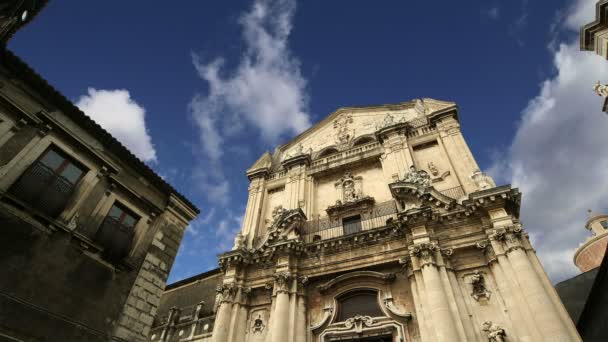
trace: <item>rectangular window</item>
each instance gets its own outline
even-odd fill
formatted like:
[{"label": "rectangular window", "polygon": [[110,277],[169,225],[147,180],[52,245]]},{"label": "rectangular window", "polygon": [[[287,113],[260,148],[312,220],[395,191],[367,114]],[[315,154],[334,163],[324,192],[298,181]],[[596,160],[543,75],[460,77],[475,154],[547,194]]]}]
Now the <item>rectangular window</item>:
[{"label": "rectangular window", "polygon": [[10,188],[9,192],[39,211],[51,217],[56,217],[62,212],[75,189],[75,186],[85,173],[85,168],[78,164],[61,151],[55,147],[51,146],[40,158],[33,163],[28,168]]},{"label": "rectangular window", "polygon": [[134,229],[139,219],[135,214],[119,203],[114,203],[96,234],[95,239],[104,249],[104,256],[111,261],[119,261],[128,255],[131,248],[134,233]]},{"label": "rectangular window", "polygon": [[360,215],[357,215],[348,217],[342,219],[342,223],[344,232],[344,235],[347,235],[356,233],[362,231],[361,217]]}]

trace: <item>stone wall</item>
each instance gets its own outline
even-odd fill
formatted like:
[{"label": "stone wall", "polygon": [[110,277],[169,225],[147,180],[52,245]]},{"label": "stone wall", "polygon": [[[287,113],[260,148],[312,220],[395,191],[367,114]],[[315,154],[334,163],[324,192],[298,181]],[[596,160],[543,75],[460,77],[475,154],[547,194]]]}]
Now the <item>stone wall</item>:
[{"label": "stone wall", "polygon": [[178,250],[184,232],[185,226],[166,220],[155,235],[151,246],[148,250],[138,275],[127,299],[126,304],[118,322],[115,335],[130,341],[144,341],[148,335],[159,307],[160,299],[165,287],[167,278]]}]

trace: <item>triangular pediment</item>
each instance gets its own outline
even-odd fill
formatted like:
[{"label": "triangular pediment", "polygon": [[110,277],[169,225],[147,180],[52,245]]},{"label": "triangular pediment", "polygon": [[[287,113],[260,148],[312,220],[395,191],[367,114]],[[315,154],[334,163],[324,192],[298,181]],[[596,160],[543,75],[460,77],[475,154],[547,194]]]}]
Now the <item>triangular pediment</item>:
[{"label": "triangular pediment", "polygon": [[264,154],[249,170],[268,165],[274,159],[279,162],[302,153],[310,155],[313,159],[324,153],[328,153],[334,150],[340,151],[351,147],[360,142],[374,139],[374,134],[378,129],[387,125],[387,121],[394,122],[408,122],[415,126],[426,124],[430,120],[439,113],[455,109],[457,105],[453,102],[424,98],[396,104],[347,107],[340,108],[323,119],[285,144],[278,147],[272,156]]}]

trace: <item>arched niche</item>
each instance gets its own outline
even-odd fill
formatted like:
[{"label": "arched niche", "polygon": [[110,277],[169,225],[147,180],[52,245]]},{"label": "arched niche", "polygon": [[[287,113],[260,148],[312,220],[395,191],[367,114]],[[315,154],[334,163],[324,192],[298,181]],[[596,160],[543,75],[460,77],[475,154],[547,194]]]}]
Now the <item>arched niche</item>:
[{"label": "arched niche", "polygon": [[[370,271],[356,271],[341,275],[317,287],[324,303],[323,315],[318,322],[312,322],[310,329],[315,341],[323,342],[349,338],[371,336],[389,335],[403,341],[408,334],[407,321],[411,318],[411,314],[396,312],[391,291],[391,284],[396,280],[395,273],[385,273]],[[363,309],[351,308],[358,302],[368,306]]]},{"label": "arched niche", "polygon": [[337,148],[335,146],[331,146],[322,150],[318,153],[317,158],[322,158],[339,152]]},{"label": "arched niche", "polygon": [[357,146],[373,142],[376,140],[373,136],[369,135],[366,135],[359,137],[353,141],[353,146]]}]

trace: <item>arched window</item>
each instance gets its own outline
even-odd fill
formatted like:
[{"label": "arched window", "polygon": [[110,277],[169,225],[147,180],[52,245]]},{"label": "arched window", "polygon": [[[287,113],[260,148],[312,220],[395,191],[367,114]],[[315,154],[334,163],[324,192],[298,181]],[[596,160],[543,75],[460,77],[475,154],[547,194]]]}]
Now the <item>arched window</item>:
[{"label": "arched window", "polygon": [[353,146],[356,146],[366,144],[374,141],[374,138],[370,136],[363,136],[356,140],[353,144]]},{"label": "arched window", "polygon": [[339,151],[335,148],[328,148],[324,150],[318,155],[318,158],[324,157],[338,152]]},{"label": "arched window", "polygon": [[371,290],[359,290],[357,291],[349,292],[337,298],[338,302],[338,310],[337,321],[339,322],[344,321],[357,315],[376,317],[384,316],[384,315],[379,306],[378,299],[378,292]]}]

